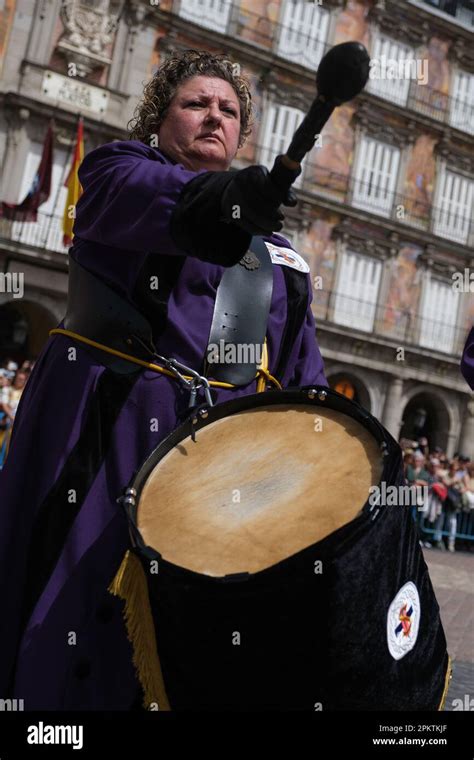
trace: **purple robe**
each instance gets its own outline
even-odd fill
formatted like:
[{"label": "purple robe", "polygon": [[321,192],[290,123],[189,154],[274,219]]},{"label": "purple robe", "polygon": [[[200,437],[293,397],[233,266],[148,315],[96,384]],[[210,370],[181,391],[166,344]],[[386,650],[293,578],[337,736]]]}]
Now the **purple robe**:
[{"label": "purple robe", "polygon": [[[138,685],[119,600],[106,591],[129,545],[128,528],[116,500],[149,453],[179,424],[176,413],[180,390],[175,380],[146,369],[130,377],[117,376],[95,361],[79,342],[58,334],[48,338],[24,390],[16,416],[8,458],[0,476],[0,574],[2,613],[0,620],[0,699],[9,696],[24,699],[25,709],[129,709],[137,697]],[[131,301],[136,278],[148,252],[185,259],[177,281],[169,297],[167,323],[157,347],[159,354],[176,358],[198,370],[207,347],[216,290],[225,267],[200,260],[177,248],[169,233],[170,216],[184,186],[197,175],[138,141],[118,141],[102,146],[87,155],[78,174],[84,191],[77,205],[73,247],[70,251],[77,261],[119,289]],[[310,281],[306,319],[294,342],[281,385],[327,384],[315,333],[315,321],[311,310],[312,290]],[[287,316],[287,294],[281,265],[273,264],[274,283],[267,333],[270,373],[278,353]],[[40,594],[25,618],[25,593],[49,560],[51,566]],[[256,380],[241,388],[212,390],[215,403],[256,392]],[[62,530],[64,535],[57,558],[47,556],[49,549]],[[286,248],[290,244],[278,234],[266,240]],[[33,540],[37,552],[28,565],[27,556]],[[158,430],[149,424],[151,419],[158,419]]]},{"label": "purple robe", "polygon": [[463,351],[460,368],[463,375],[472,391],[474,388],[474,325],[471,329],[466,341]]}]

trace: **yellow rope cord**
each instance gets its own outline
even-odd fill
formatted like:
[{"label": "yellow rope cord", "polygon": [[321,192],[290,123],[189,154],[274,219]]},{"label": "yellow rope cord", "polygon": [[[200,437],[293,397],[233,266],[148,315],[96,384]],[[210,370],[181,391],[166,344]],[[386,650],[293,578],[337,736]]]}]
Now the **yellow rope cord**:
[{"label": "yellow rope cord", "polygon": [[[142,360],[109,347],[87,338],[72,331],[61,328],[55,328],[49,331],[49,335],[61,334],[67,336],[91,346],[129,361],[159,373],[165,374],[177,380],[175,375],[169,370],[156,364]],[[271,382],[281,391],[282,387],[278,380],[271,375],[267,369],[268,363],[268,353],[265,339],[262,364],[259,368],[256,375],[258,379],[257,386],[257,392],[261,392],[265,390],[266,383]],[[213,380],[209,380],[210,387],[229,388],[239,387],[229,383]],[[192,376],[182,375],[187,380],[191,380]]]}]

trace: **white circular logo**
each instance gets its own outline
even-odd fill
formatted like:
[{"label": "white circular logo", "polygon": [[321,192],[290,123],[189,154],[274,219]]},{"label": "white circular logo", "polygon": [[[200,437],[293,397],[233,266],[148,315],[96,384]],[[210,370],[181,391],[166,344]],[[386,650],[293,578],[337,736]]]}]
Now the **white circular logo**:
[{"label": "white circular logo", "polygon": [[400,660],[414,647],[418,635],[421,613],[421,606],[418,591],[414,583],[410,581],[405,584],[398,592],[390,605],[387,616],[387,642],[390,653],[395,660]]}]

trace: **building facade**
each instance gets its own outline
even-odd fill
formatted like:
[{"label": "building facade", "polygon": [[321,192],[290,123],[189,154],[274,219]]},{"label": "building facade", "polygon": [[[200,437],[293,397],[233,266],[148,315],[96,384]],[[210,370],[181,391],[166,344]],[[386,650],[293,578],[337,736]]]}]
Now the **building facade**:
[{"label": "building facade", "polygon": [[461,351],[474,318],[474,229],[472,217],[474,186],[474,26],[472,4],[466,0],[319,0],[148,0],[4,0],[0,5],[0,200],[17,203],[25,196],[36,171],[49,118],[55,119],[53,186],[49,200],[40,207],[37,223],[0,220],[0,273],[24,273],[23,297],[0,290],[0,346],[4,355],[37,355],[49,332],[64,315],[67,289],[67,251],[62,244],[61,221],[65,203],[64,183],[71,160],[79,113],[84,119],[86,153],[102,143],[127,137],[126,125],[154,69],[173,51],[190,47],[226,53],[251,80],[256,115],[252,135],[236,156],[236,168],[258,163],[271,167],[277,154],[284,151],[316,94],[315,73],[325,50],[338,43],[356,39],[366,46],[373,61],[369,83],[362,95],[337,109],[303,163],[304,169],[295,186],[300,203],[286,212],[286,236],[311,267],[317,335],[330,385],[365,405],[396,437],[427,436],[432,446],[440,445],[451,456],[456,450],[474,456],[474,398],[459,370]]}]

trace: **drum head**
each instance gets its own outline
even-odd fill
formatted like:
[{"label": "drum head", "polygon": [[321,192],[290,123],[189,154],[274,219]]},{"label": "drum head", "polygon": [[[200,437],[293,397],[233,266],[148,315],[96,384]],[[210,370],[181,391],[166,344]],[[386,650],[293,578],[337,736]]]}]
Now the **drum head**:
[{"label": "drum head", "polygon": [[217,420],[197,431],[195,443],[189,436],[168,452],[155,466],[144,485],[138,505],[137,525],[146,544],[158,551],[165,560],[187,569],[211,576],[243,572],[255,573],[275,564],[324,538],[356,517],[368,499],[370,486],[379,484],[382,471],[382,457],[376,440],[361,424],[347,415],[332,409],[306,404],[296,405],[282,404],[245,410]]}]

